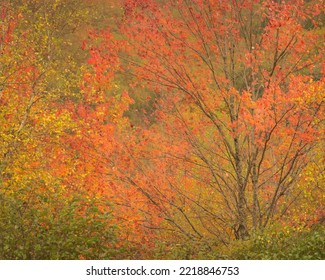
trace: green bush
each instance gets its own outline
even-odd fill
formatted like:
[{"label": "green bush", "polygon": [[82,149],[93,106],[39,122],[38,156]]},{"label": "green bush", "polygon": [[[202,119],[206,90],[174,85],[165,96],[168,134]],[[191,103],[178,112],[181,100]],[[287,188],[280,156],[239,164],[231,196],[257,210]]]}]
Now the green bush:
[{"label": "green bush", "polygon": [[77,259],[81,258],[90,259],[112,259],[116,258],[124,252],[115,245],[118,241],[117,234],[117,228],[113,226],[109,226],[111,219],[111,214],[100,210],[102,202],[95,199],[86,199],[81,196],[67,197],[61,196],[47,197],[49,196],[38,197],[38,200],[31,202],[23,200],[16,196],[0,195],[0,259]]},{"label": "green bush", "polygon": [[321,260],[325,258],[325,241],[324,226],[318,226],[311,230],[307,230],[303,232],[286,231],[270,234],[259,235],[252,239],[245,241],[235,241],[228,249],[228,254],[225,249],[225,258],[232,259],[250,259],[283,260],[287,259],[294,260]]},{"label": "green bush", "polygon": [[178,240],[177,243],[157,241],[154,249],[152,255],[154,259],[229,259],[252,260],[284,260],[288,259],[297,260],[320,260],[325,259],[325,235],[324,226],[319,225],[311,229],[307,229],[303,231],[294,231],[294,229],[287,228],[273,229],[258,235],[248,240],[234,240],[227,245],[217,244],[210,240]]},{"label": "green bush", "polygon": [[223,257],[218,252],[218,246],[214,240],[208,239],[195,240],[176,238],[168,242],[166,241],[157,240],[154,248],[152,252],[152,258],[155,259],[185,260],[197,260],[216,259],[220,259]]}]

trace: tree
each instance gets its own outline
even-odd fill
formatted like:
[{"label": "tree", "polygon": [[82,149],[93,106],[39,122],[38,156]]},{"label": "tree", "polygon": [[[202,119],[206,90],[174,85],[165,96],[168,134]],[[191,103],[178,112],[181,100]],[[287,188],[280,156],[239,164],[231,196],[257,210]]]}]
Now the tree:
[{"label": "tree", "polygon": [[78,163],[74,157],[69,158],[68,142],[78,129],[66,104],[70,99],[78,100],[77,85],[80,63],[76,57],[72,58],[71,45],[71,38],[65,37],[85,15],[83,10],[76,4],[71,11],[68,6],[82,1],[27,1],[1,1],[0,9],[0,131],[0,259],[39,259],[104,258],[109,258],[119,252],[114,245],[118,242],[116,227],[112,226],[109,201],[99,198],[79,186],[69,184],[69,176]]},{"label": "tree", "polygon": [[150,91],[156,107],[151,119],[143,120],[144,125],[126,129],[131,135],[127,141],[118,139],[130,147],[122,149],[129,168],[110,157],[110,161],[119,172],[117,178],[127,188],[134,188],[143,195],[158,217],[163,217],[171,229],[192,238],[212,237],[227,243],[231,238],[244,239],[256,231],[262,230],[283,214],[292,202],[291,192],[304,169],[312,159],[314,149],[322,138],[322,128],[324,88],[323,47],[321,40],[323,29],[320,13],[323,7],[321,1],[308,2],[302,1],[206,1],[198,0],[156,1],[126,0],[124,6],[124,14],[117,35],[108,30],[91,34],[90,63],[93,67],[97,92],[106,92],[99,87],[106,81],[121,74],[132,78],[131,92],[144,88]]}]

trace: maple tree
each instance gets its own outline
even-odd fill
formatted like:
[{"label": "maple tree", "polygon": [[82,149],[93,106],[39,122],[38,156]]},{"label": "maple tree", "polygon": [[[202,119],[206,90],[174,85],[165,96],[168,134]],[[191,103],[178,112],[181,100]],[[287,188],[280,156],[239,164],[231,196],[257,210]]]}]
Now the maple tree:
[{"label": "maple tree", "polygon": [[267,1],[216,1],[182,0],[173,2],[167,1],[130,1],[125,1],[123,18],[116,36],[108,30],[94,35],[91,39],[101,41],[90,48],[91,63],[94,67],[98,83],[119,72],[132,77],[131,92],[142,86],[151,91],[156,104],[153,121],[135,133],[137,150],[129,149],[129,159],[135,162],[124,176],[129,186],[137,188],[174,228],[192,238],[212,236],[226,242],[233,238],[245,239],[254,231],[263,230],[268,224],[281,216],[291,204],[291,191],[306,166],[313,157],[313,149],[322,138],[323,99],[324,95],[323,62],[323,46],[320,39],[323,27],[319,21],[323,3],[317,2],[309,3],[302,1],[279,2]]}]

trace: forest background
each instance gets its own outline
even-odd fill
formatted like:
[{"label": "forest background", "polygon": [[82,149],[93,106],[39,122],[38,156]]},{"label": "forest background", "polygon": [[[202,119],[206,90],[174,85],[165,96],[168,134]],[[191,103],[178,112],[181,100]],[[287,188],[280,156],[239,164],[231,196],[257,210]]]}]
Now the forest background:
[{"label": "forest background", "polygon": [[155,0],[0,0],[0,255],[0,259],[324,259],[324,200],[325,172],[324,149],[324,2],[316,0],[266,1],[252,0],[179,0],[175,1]]}]

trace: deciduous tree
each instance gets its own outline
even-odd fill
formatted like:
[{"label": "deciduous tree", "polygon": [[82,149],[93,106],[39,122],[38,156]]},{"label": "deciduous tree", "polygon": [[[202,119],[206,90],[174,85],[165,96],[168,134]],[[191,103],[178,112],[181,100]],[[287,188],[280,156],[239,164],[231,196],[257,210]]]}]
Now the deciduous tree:
[{"label": "deciduous tree", "polygon": [[323,61],[324,47],[322,43],[323,28],[320,15],[323,8],[321,1],[308,2],[304,1],[206,1],[198,0],[156,1],[126,0],[124,6],[124,15],[117,35],[108,30],[92,35],[93,44],[90,50],[90,62],[94,69],[98,86],[108,77],[120,74],[133,77],[132,92],[142,87],[151,92],[156,105],[151,121],[143,120],[147,125],[134,129],[136,138],[130,140],[126,160],[132,163],[120,173],[126,188],[134,188],[143,194],[159,216],[169,223],[171,229],[193,238],[212,237],[225,242],[232,238],[245,239],[256,230],[262,230],[279,217],[290,205],[291,191],[295,186],[300,175],[313,157],[314,147],[323,139],[322,128],[324,94]]}]

